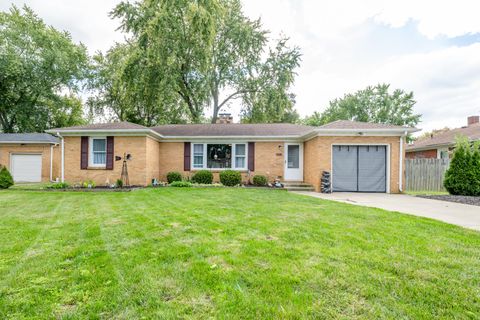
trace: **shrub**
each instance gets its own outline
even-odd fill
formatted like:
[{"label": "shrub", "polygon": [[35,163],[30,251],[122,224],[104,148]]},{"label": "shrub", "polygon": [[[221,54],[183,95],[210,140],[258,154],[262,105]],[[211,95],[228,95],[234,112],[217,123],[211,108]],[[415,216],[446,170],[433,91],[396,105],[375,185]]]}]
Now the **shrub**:
[{"label": "shrub", "polygon": [[123,188],[123,180],[121,179],[117,179],[116,182],[115,186],[118,188]]},{"label": "shrub", "polygon": [[168,172],[167,175],[167,180],[169,184],[176,181],[182,181],[182,176],[179,172],[175,172],[176,171],[172,172]]},{"label": "shrub", "polygon": [[242,179],[241,175],[239,171],[229,170],[225,170],[220,173],[220,181],[223,185],[228,186],[235,186],[241,184]]},{"label": "shrub", "polygon": [[175,181],[170,184],[171,187],[191,187],[193,186],[192,183],[185,181]]},{"label": "shrub", "polygon": [[70,185],[68,183],[64,182],[57,182],[59,183],[54,183],[47,186],[45,187],[48,189],[65,189],[70,187]]},{"label": "shrub", "polygon": [[96,187],[96,183],[92,180],[86,180],[88,181],[84,181],[82,185],[84,189],[85,188],[94,188]]},{"label": "shrub", "polygon": [[473,148],[467,139],[458,139],[449,168],[446,172],[445,175],[444,185],[448,192],[453,195],[478,196],[480,195],[480,156],[479,145],[475,144]]},{"label": "shrub", "polygon": [[6,167],[2,167],[0,170],[0,189],[6,189],[14,185],[13,177],[12,177],[10,173]]},{"label": "shrub", "polygon": [[267,177],[263,175],[255,175],[253,178],[253,184],[256,186],[266,186],[268,182]]},{"label": "shrub", "polygon": [[199,170],[191,177],[192,182],[202,184],[212,184],[213,179],[213,175],[211,171],[207,170]]}]

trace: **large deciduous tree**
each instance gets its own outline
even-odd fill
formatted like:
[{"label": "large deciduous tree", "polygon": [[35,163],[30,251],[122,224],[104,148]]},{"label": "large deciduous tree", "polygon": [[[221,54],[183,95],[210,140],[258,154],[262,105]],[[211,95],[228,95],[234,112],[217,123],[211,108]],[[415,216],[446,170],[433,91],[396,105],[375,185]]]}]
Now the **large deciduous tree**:
[{"label": "large deciduous tree", "polygon": [[[211,110],[211,121],[215,122],[219,112],[235,99],[240,100],[244,108],[242,114],[251,122],[266,122],[279,121],[282,115],[293,112],[293,95],[288,92],[294,78],[294,70],[299,65],[300,56],[298,48],[289,48],[286,43],[286,39],[281,39],[275,49],[265,52],[268,45],[267,31],[263,30],[259,20],[252,21],[243,15],[240,0],[201,0],[196,1],[182,0],[147,0],[136,3],[122,2],[112,11],[112,16],[122,20],[121,29],[130,35],[128,47],[130,52],[136,52],[142,72],[150,75],[150,80],[158,85],[135,88],[125,85],[130,96],[139,96],[137,91],[142,89],[143,93],[137,101],[145,104],[144,97],[157,96],[150,101],[163,102],[168,106],[167,111],[175,110],[176,116],[186,110],[189,122],[204,122],[206,110]],[[124,70],[120,82],[133,81]],[[110,92],[104,92],[98,97],[100,101],[107,96]],[[151,94],[149,90],[155,90],[157,94]]]},{"label": "large deciduous tree", "polygon": [[6,132],[21,132],[42,131],[52,127],[73,125],[83,123],[82,112],[82,107],[79,98],[74,95],[88,74],[89,67],[86,49],[83,45],[74,44],[68,33],[59,31],[47,25],[29,8],[25,6],[22,11],[13,5],[9,12],[0,12],[0,130]]},{"label": "large deciduous tree", "polygon": [[415,114],[413,108],[416,102],[413,96],[413,92],[406,93],[398,88],[391,93],[389,91],[390,85],[386,84],[379,84],[373,87],[370,86],[363,90],[358,91],[352,94],[347,94],[342,98],[336,99],[330,102],[329,107],[321,113],[316,112],[311,116],[305,119],[305,124],[319,126],[337,120],[349,120],[399,125],[414,126],[419,123],[421,115]]}]

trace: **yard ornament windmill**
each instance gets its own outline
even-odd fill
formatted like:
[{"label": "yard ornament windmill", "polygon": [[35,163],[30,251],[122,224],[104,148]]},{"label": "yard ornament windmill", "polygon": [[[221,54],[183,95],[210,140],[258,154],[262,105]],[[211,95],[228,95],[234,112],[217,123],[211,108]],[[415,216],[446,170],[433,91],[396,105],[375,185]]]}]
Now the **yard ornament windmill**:
[{"label": "yard ornament windmill", "polygon": [[131,154],[124,153],[124,154],[123,158],[119,156],[116,156],[114,160],[119,161],[123,159],[123,162],[121,175],[121,179],[123,183],[123,186],[129,186],[129,179],[128,172],[127,161],[133,160]]}]

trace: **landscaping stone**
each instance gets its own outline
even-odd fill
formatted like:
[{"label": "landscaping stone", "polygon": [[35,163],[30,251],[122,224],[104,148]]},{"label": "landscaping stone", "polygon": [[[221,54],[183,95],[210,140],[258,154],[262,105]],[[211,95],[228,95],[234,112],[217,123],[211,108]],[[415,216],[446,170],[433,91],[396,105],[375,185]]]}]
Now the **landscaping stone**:
[{"label": "landscaping stone", "polygon": [[471,205],[480,206],[480,197],[478,196],[469,196],[449,195],[416,195],[419,197],[430,199],[446,201],[459,203]]}]

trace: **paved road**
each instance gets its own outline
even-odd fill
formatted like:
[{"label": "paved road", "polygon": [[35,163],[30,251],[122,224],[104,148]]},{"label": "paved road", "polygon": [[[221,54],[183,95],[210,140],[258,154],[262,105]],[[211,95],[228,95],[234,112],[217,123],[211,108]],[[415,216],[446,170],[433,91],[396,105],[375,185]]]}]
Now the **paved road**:
[{"label": "paved road", "polygon": [[467,228],[478,230],[480,231],[480,207],[476,206],[422,198],[400,194],[362,193],[342,193],[324,194],[313,192],[294,192],[298,194],[308,195],[319,198],[337,201],[363,206],[374,207],[392,211],[396,211],[413,215],[435,219]]}]

